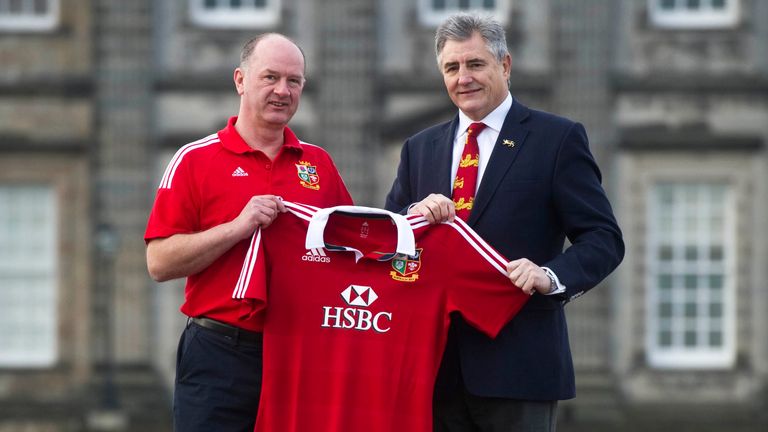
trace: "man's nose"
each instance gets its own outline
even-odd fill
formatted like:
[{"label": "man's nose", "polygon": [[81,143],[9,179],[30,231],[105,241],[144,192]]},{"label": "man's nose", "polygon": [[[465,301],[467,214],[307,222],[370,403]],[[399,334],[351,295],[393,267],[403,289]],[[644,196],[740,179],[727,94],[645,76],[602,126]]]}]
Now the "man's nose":
[{"label": "man's nose", "polygon": [[458,82],[461,85],[465,85],[470,84],[473,80],[473,78],[471,74],[466,71],[462,71],[464,72],[460,72]]},{"label": "man's nose", "polygon": [[275,84],[274,93],[278,95],[284,96],[290,94],[288,86],[287,80],[281,79]]}]

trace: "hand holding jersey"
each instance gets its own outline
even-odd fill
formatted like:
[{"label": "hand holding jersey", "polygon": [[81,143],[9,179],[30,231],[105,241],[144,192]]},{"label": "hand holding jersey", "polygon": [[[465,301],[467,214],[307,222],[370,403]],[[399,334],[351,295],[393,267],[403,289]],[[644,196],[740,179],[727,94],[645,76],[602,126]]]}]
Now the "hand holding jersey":
[{"label": "hand holding jersey", "polygon": [[[551,281],[543,269],[531,261],[525,258],[515,260],[511,261],[506,264],[507,274],[513,285],[520,287],[522,291],[529,295],[533,295],[535,291],[544,294],[549,294],[551,291]],[[440,194],[431,194],[423,200],[412,205],[407,212],[410,214],[418,214],[423,216],[431,223],[453,222],[455,215],[455,205],[454,201]]]}]

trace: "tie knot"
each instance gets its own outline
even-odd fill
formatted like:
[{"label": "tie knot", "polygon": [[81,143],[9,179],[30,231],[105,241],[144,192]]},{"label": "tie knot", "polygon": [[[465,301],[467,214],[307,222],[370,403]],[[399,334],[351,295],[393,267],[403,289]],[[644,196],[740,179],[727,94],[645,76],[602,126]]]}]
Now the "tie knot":
[{"label": "tie knot", "polygon": [[467,130],[469,135],[477,136],[486,126],[484,123],[480,122],[477,122],[470,124]]}]

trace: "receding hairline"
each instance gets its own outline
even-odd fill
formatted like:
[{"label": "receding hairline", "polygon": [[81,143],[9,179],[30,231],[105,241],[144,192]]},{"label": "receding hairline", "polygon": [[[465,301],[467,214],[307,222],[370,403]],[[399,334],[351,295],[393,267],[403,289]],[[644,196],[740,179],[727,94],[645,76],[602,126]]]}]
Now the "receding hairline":
[{"label": "receding hairline", "polygon": [[304,74],[306,74],[306,56],[303,49],[291,38],[283,34],[275,32],[270,32],[257,35],[246,42],[243,47],[240,54],[240,62],[239,67],[244,68],[246,67],[256,48],[260,43],[268,39],[279,38],[287,41],[294,45],[298,49],[301,54],[304,67]]}]

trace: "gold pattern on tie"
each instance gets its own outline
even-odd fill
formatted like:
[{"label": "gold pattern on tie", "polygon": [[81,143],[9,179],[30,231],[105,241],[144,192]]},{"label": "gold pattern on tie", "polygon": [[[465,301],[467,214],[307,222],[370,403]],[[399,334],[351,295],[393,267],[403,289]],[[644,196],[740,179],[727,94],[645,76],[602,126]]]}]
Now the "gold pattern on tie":
[{"label": "gold pattern on tie", "polygon": [[479,123],[472,123],[467,130],[467,134],[462,154],[457,171],[453,187],[453,199],[456,209],[456,215],[465,221],[468,219],[473,206],[475,191],[477,185],[477,181],[479,161],[479,149],[477,141],[477,137],[487,125]]}]

